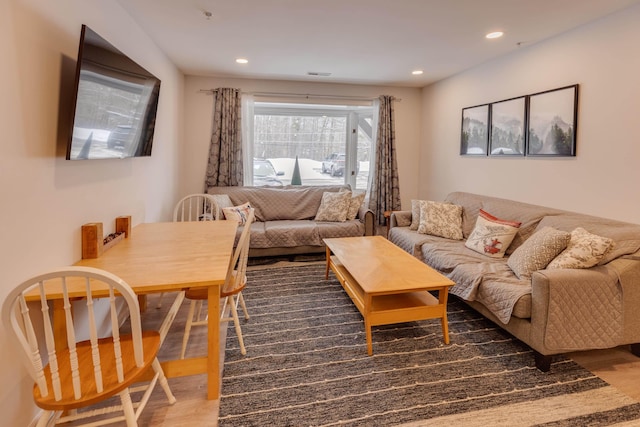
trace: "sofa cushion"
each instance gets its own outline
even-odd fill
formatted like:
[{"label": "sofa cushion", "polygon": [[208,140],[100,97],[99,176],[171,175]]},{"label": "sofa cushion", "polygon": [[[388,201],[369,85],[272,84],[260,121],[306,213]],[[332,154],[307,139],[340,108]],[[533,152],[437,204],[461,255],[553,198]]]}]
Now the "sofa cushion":
[{"label": "sofa cushion", "polygon": [[443,202],[425,201],[420,201],[420,223],[417,231],[422,234],[426,234],[443,237],[458,240],[463,240],[462,225],[462,207],[457,205]]},{"label": "sofa cushion", "polygon": [[350,191],[343,192],[325,192],[322,197],[321,202],[316,214],[315,219],[317,221],[329,221],[342,222],[346,221],[352,196]]},{"label": "sofa cushion", "polygon": [[428,265],[445,274],[450,272],[457,266],[461,264],[487,263],[498,262],[504,263],[504,260],[499,258],[489,258],[469,249],[465,246],[464,241],[459,241],[433,236],[426,236],[430,237],[421,244],[421,257]]},{"label": "sofa cushion", "polygon": [[519,279],[529,278],[534,271],[543,269],[561,252],[567,247],[570,239],[570,234],[564,231],[555,229],[551,227],[544,227],[535,233],[517,249],[514,252],[507,260],[507,263]]},{"label": "sofa cushion", "polygon": [[517,232],[521,224],[520,222],[504,220],[498,218],[488,213],[481,209],[474,229],[464,245],[468,248],[489,257],[502,258]]},{"label": "sofa cushion", "polygon": [[409,226],[395,227],[390,229],[388,237],[390,241],[418,259],[423,260],[422,253],[422,244],[425,242],[430,240],[430,238],[441,239],[434,236],[431,236],[420,234],[413,230],[410,230]]},{"label": "sofa cushion", "polygon": [[[250,247],[264,248],[269,247],[269,241],[266,236],[265,231],[265,223],[263,222],[254,221],[251,225],[250,240]],[[236,246],[238,242],[244,226],[239,226],[236,232],[236,235],[234,247]]]},{"label": "sofa cushion", "polygon": [[319,236],[321,239],[328,238],[337,238],[359,236],[364,235],[364,230],[365,226],[364,223],[358,220],[350,220],[352,221],[338,222],[317,222],[316,225]]},{"label": "sofa cushion", "polygon": [[589,268],[596,265],[612,247],[613,243],[612,239],[603,237],[590,233],[581,227],[578,227],[571,232],[571,237],[567,248],[551,261],[547,267],[548,269],[559,268]]},{"label": "sofa cushion", "polygon": [[[316,221],[306,220],[279,220],[277,221],[268,221],[264,223],[264,231],[267,245],[263,246],[268,248],[277,247],[292,247],[309,245],[314,246],[319,246],[324,245],[320,237]],[[251,239],[251,247],[257,247]]]}]

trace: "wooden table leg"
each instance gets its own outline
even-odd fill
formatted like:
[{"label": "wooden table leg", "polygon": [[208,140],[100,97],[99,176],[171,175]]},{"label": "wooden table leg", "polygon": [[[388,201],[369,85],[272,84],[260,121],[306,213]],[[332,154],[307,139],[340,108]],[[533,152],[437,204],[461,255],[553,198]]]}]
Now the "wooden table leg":
[{"label": "wooden table leg", "polygon": [[370,316],[369,316],[371,308],[372,298],[370,294],[365,294],[364,309],[364,315],[363,313],[365,330],[367,345],[367,352],[370,357],[373,353],[372,346],[372,336]]},{"label": "wooden table leg", "polygon": [[443,306],[443,314],[441,319],[441,323],[443,332],[444,343],[448,345],[450,341],[449,338],[448,328],[447,311],[448,287],[445,287],[438,290],[439,304]]},{"label": "wooden table leg", "polygon": [[326,263],[325,280],[327,280],[329,275],[330,265],[330,260],[331,252],[329,248],[327,246],[326,248]]},{"label": "wooden table leg", "polygon": [[220,395],[220,347],[220,294],[219,285],[208,287],[208,338],[207,361],[207,372],[208,382],[207,381],[208,400],[214,400],[219,399]]}]

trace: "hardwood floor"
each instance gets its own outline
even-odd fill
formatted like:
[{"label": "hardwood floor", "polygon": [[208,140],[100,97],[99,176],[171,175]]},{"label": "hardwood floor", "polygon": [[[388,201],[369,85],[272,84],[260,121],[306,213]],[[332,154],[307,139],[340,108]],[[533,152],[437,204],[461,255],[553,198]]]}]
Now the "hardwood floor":
[{"label": "hardwood floor", "polygon": [[[206,376],[201,375],[188,377],[170,379],[169,382],[177,401],[174,405],[169,406],[160,387],[156,387],[139,421],[139,426],[170,427],[204,426],[213,427],[218,425],[219,401],[210,401],[206,399]],[[573,353],[568,355],[578,363],[629,396],[640,402],[640,359],[630,353],[626,346],[612,349]],[[184,324],[189,304],[185,301],[164,343],[159,355],[160,360],[177,357],[180,349]],[[173,294],[165,294],[162,308],[156,309],[157,296],[149,296],[148,308],[143,317],[143,328],[158,328],[173,298]],[[186,355],[204,353],[206,334],[205,328],[193,328]],[[221,329],[221,342],[225,343],[227,324],[222,324]],[[224,347],[221,351],[222,361],[224,357]],[[250,353],[250,343],[247,342],[247,348]],[[73,422],[66,426],[75,426]],[[252,268],[269,268],[270,266]]]},{"label": "hardwood floor", "polygon": [[576,362],[616,388],[634,399],[640,402],[640,358],[632,354],[627,346],[617,347],[617,348],[602,350],[596,350],[572,353],[568,355]]},{"label": "hardwood floor", "polygon": [[[194,426],[213,427],[218,426],[219,400],[206,400],[206,375],[200,375],[169,379],[169,384],[177,401],[174,405],[168,406],[164,393],[157,387],[139,421],[140,426],[190,427]],[[189,307],[189,301],[185,299],[159,353],[159,360],[179,358],[185,322]],[[155,296],[149,296],[147,311],[143,317],[143,327],[158,328],[164,317],[165,311],[173,300],[174,294],[166,294],[161,308],[157,309]],[[206,327],[194,327],[191,332],[186,357],[206,353]],[[220,339],[221,343],[225,343],[228,323],[221,324]],[[225,348],[221,345],[221,376],[223,365]]]}]

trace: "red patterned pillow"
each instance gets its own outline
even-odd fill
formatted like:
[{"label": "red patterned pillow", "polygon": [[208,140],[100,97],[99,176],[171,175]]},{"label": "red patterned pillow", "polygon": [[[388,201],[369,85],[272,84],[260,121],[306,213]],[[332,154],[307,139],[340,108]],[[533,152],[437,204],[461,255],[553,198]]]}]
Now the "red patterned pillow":
[{"label": "red patterned pillow", "polygon": [[497,258],[502,258],[505,252],[513,240],[521,224],[520,222],[500,219],[488,213],[481,209],[474,228],[472,232],[465,243],[466,247],[487,256]]}]

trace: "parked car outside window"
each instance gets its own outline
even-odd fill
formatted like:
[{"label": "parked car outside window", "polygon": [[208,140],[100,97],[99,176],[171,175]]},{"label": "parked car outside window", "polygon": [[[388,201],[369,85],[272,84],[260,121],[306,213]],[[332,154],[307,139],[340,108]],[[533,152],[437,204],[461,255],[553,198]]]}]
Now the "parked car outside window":
[{"label": "parked car outside window", "polygon": [[332,176],[343,176],[345,167],[345,154],[337,153],[333,153],[328,156],[322,161],[322,173],[328,173]]},{"label": "parked car outside window", "polygon": [[254,158],[253,163],[253,186],[264,186],[268,185],[273,186],[281,186],[284,184],[276,176],[283,176],[285,172],[279,171],[277,173],[273,165],[269,160],[265,159],[258,159]]}]

